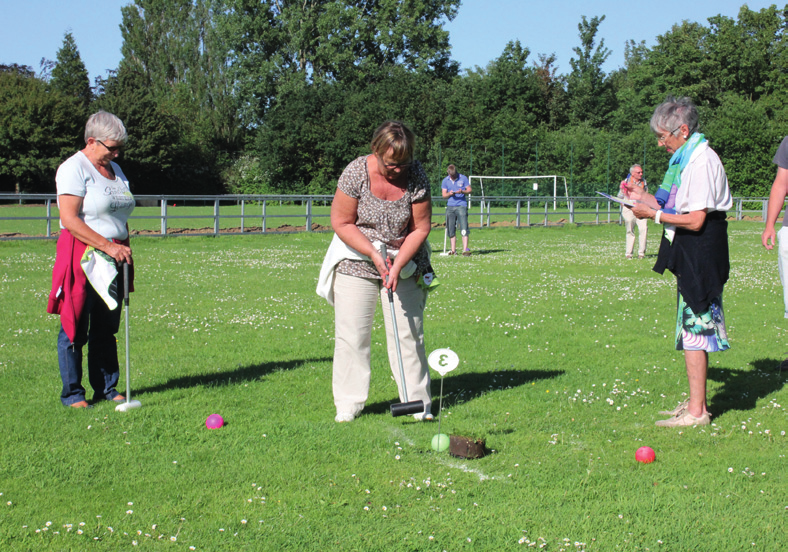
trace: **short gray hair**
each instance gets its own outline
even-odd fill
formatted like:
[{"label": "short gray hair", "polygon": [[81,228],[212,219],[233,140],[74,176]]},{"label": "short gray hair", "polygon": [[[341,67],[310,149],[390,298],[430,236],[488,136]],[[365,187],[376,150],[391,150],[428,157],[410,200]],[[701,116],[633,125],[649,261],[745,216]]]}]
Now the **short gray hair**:
[{"label": "short gray hair", "polygon": [[690,136],[698,130],[699,117],[698,110],[690,98],[686,97],[676,98],[672,96],[668,96],[665,101],[656,108],[650,122],[650,127],[655,134],[659,134],[664,131],[671,132],[685,123],[688,127]]},{"label": "short gray hair", "polygon": [[629,171],[630,173],[636,168],[641,168],[642,171],[642,166],[639,164],[634,164],[630,167]]},{"label": "short gray hair", "polygon": [[121,120],[115,115],[105,111],[100,111],[90,116],[86,125],[84,137],[86,144],[90,136],[97,140],[112,140],[121,144],[125,143],[127,139],[127,132],[125,127]]}]

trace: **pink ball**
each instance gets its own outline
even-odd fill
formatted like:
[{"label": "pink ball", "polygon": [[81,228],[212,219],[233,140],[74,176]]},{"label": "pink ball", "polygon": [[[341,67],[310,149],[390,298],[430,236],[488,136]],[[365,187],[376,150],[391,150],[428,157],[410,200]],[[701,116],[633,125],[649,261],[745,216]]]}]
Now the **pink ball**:
[{"label": "pink ball", "polygon": [[206,420],[205,424],[208,429],[215,429],[220,428],[224,425],[224,421],[221,415],[217,414],[211,414]]},{"label": "pink ball", "polygon": [[650,463],[654,462],[656,456],[655,451],[651,448],[647,446],[644,446],[639,448],[636,452],[635,457],[638,462],[645,463]]}]

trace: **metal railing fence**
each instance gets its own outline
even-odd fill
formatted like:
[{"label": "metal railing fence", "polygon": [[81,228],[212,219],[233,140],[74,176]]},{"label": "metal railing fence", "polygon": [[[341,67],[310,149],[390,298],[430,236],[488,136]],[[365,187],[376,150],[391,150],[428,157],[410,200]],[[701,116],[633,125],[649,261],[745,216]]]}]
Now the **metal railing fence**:
[{"label": "metal railing fence", "polygon": [[[325,231],[330,229],[330,206],[333,195],[175,195],[159,196],[135,195],[138,208],[128,221],[132,233],[159,236],[229,235]],[[621,223],[621,210],[619,204],[601,197],[500,196],[470,199],[469,222],[475,227],[491,227],[501,225],[520,227],[581,224]],[[0,214],[13,204],[43,209],[29,216],[0,216],[0,240],[56,238],[59,229],[56,194],[0,194]],[[765,220],[768,197],[736,198],[728,217],[738,221],[747,218]],[[445,198],[433,197],[433,224],[440,225],[444,218]],[[9,221],[19,221],[18,227],[30,226],[31,222],[41,221],[40,230],[22,231],[9,225]],[[155,230],[144,221],[156,220]],[[295,222],[275,227],[276,222]]]}]

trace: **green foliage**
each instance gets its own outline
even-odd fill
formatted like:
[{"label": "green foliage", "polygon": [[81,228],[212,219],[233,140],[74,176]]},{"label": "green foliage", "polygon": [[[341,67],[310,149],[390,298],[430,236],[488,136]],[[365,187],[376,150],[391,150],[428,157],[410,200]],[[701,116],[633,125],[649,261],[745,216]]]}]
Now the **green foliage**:
[{"label": "green foliage", "polygon": [[306,84],[341,83],[346,86],[358,86],[386,79],[393,68],[400,67],[410,72],[427,73],[441,79],[453,76],[457,70],[457,64],[449,59],[448,33],[439,25],[443,18],[450,20],[455,17],[459,0],[315,0],[308,2],[289,0],[281,1],[227,0],[227,17],[222,24],[234,55],[241,96],[253,102],[247,108],[262,118],[274,101]]},{"label": "green foliage", "polygon": [[[633,162],[648,164],[647,178],[653,181],[664,167],[664,156],[646,127],[654,109],[667,95],[688,96],[700,107],[702,126],[728,170],[734,195],[764,194],[773,176],[772,152],[788,129],[788,50],[785,39],[788,11],[772,6],[756,12],[743,5],[736,18],[713,16],[706,23],[683,21],[659,36],[653,48],[629,39],[625,45],[625,66],[606,74],[601,68],[612,52],[597,38],[605,16],[583,17],[578,25],[579,39],[568,75],[557,72],[555,54],[537,53],[520,41],[509,42],[497,58],[459,76],[443,23],[456,17],[460,0],[136,0],[122,8],[123,59],[117,71],[100,83],[97,104],[91,103],[87,77],[72,35],[67,32],[56,62],[45,63],[37,79],[31,71],[5,65],[4,97],[14,99],[0,110],[23,134],[0,129],[0,188],[35,190],[50,181],[55,162],[78,147],[85,114],[100,107],[119,114],[133,134],[121,162],[140,192],[194,193],[239,190],[285,193],[331,193],[343,168],[353,157],[366,153],[372,130],[386,118],[408,121],[419,137],[417,151],[436,189],[450,161],[477,175],[562,174],[578,193],[613,186]],[[24,144],[32,127],[50,121],[61,152],[53,154],[49,145],[39,151]],[[36,81],[48,82],[54,96],[45,99]]]},{"label": "green foliage", "polygon": [[128,133],[128,140],[121,156],[117,161],[122,167],[129,180],[133,193],[140,194],[153,194],[162,193],[162,182],[176,182],[182,186],[170,186],[169,190],[182,189],[186,194],[187,186],[184,177],[192,171],[184,173],[175,163],[183,149],[175,122],[156,100],[148,79],[141,73],[123,66],[117,75],[113,75],[103,83],[104,92],[97,101],[97,107],[113,113],[123,121]]},{"label": "green foliage", "polygon": [[54,191],[54,177],[57,166],[75,152],[74,144],[79,142],[85,122],[79,98],[48,90],[46,83],[34,77],[30,71],[0,71],[0,182],[4,191],[11,192],[50,193]]},{"label": "green foliage", "polygon": [[599,127],[605,125],[614,105],[614,99],[612,87],[603,70],[602,66],[611,54],[610,50],[604,46],[604,39],[596,45],[596,37],[600,25],[605,19],[604,15],[600,17],[595,16],[590,21],[583,15],[578,27],[582,47],[573,48],[577,57],[570,60],[572,70],[567,79],[567,91],[570,113],[570,121],[574,123],[589,122],[592,126]]},{"label": "green foliage", "polygon": [[155,112],[149,109],[139,111],[139,116],[156,115],[156,119],[141,122],[141,128],[156,127],[164,123],[172,127],[171,140],[162,145],[175,150],[168,154],[154,154],[171,161],[172,170],[167,179],[171,190],[183,193],[216,192],[220,190],[220,175],[230,157],[240,149],[245,133],[240,123],[238,106],[229,61],[229,49],[219,24],[224,2],[217,0],[138,0],[124,8],[121,29],[124,40],[120,74],[138,74],[150,90],[149,100],[156,104]]},{"label": "green foliage", "polygon": [[428,75],[410,72],[394,67],[388,74],[366,85],[345,84],[326,82],[300,86],[281,93],[265,117],[266,124],[258,129],[252,149],[259,159],[261,168],[270,178],[270,187],[278,193],[333,193],[342,170],[354,157],[369,153],[369,143],[375,129],[386,119],[398,119],[410,124],[419,138],[417,145],[419,158],[426,158],[424,144],[429,136],[440,123],[441,101],[435,92],[435,83]]},{"label": "green foliage", "polygon": [[261,165],[259,159],[249,154],[243,154],[237,158],[225,172],[223,177],[227,191],[233,194],[268,194],[272,192],[269,186],[269,178],[265,170]]},{"label": "green foliage", "polygon": [[705,132],[711,145],[724,161],[727,176],[731,187],[737,195],[752,197],[768,197],[777,167],[771,163],[763,162],[771,159],[785,134],[777,129],[767,115],[767,99],[753,101],[740,97],[733,93],[723,95],[720,107],[716,110],[714,118],[700,130]]},{"label": "green foliage", "polygon": [[66,96],[76,98],[81,109],[83,118],[87,113],[88,107],[93,98],[87,71],[81,58],[75,41],[71,32],[66,32],[64,38],[63,45],[57,53],[56,63],[51,72],[51,77],[49,83],[53,90]]}]

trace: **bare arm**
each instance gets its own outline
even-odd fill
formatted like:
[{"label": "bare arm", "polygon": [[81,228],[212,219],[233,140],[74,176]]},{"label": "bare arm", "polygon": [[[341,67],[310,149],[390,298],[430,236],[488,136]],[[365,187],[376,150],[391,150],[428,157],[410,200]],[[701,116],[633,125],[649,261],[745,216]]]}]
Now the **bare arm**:
[{"label": "bare arm", "polygon": [[131,248],[116,243],[102,236],[90,228],[79,216],[79,212],[82,206],[83,197],[65,194],[59,196],[59,203],[60,219],[63,225],[76,239],[109,255],[118,262],[125,262],[132,264]]},{"label": "bare arm", "polygon": [[395,291],[401,269],[413,258],[427,238],[431,228],[431,221],[432,207],[429,198],[427,200],[411,204],[411,217],[409,225],[409,233],[402,244],[391,268],[389,274],[389,286]]},{"label": "bare arm", "polygon": [[[707,214],[705,210],[700,210],[682,214],[669,214],[662,212],[659,222],[694,231],[699,231],[703,226]],[[643,203],[637,203],[631,208],[637,218],[641,219],[645,218],[654,219],[656,214],[659,209],[655,209]]]},{"label": "bare arm", "polygon": [[762,234],[762,244],[767,249],[772,249],[775,243],[776,237],[775,225],[780,212],[782,210],[785,199],[788,194],[788,169],[778,168],[777,174],[772,186],[769,198],[767,210],[767,216],[765,224],[765,228]]},{"label": "bare arm", "polygon": [[331,208],[331,222],[332,228],[343,242],[363,255],[370,257],[381,276],[385,278],[388,273],[388,268],[379,252],[375,248],[372,243],[359,229],[356,225],[357,218],[358,200],[351,197],[337,188]]}]

